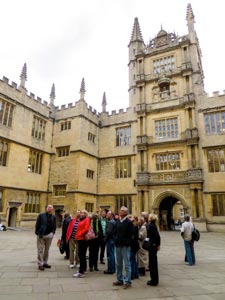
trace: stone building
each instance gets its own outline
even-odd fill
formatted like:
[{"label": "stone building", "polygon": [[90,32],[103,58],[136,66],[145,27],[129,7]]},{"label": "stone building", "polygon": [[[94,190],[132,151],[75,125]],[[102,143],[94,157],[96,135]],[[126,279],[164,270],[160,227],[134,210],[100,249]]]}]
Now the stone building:
[{"label": "stone building", "polygon": [[85,208],[90,212],[105,208],[117,211],[121,205],[126,205],[131,213],[139,215],[143,211],[158,213],[161,229],[169,229],[172,218],[182,218],[184,213],[190,213],[196,225],[200,230],[225,231],[225,96],[215,92],[211,98],[204,92],[204,79],[199,42],[194,26],[194,14],[189,3],[186,16],[188,30],[187,35],[178,36],[174,33],[169,33],[162,28],[155,37],[146,44],[143,39],[138,19],[135,18],[129,46],[129,108],[108,114],[106,94],[103,94],[101,114],[93,109],[85,102],[85,81],[81,79],[80,98],[77,102],[59,107],[54,106],[55,94],[55,85],[52,86],[49,103],[26,91],[27,69],[25,64],[22,71],[19,86],[5,77],[0,82],[0,212],[1,222],[9,226],[32,227],[39,212],[43,212],[47,203],[53,203],[59,227],[62,213],[66,211],[73,213],[77,209]]}]

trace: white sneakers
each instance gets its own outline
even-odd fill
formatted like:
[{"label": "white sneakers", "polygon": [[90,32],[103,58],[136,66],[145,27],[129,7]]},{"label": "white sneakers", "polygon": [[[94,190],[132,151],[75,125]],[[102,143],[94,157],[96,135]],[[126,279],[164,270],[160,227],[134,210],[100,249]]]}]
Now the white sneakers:
[{"label": "white sneakers", "polygon": [[76,273],[74,273],[73,276],[75,278],[84,278],[85,276],[86,275],[78,272]]},{"label": "white sneakers", "polygon": [[73,268],[79,268],[81,266],[78,264],[74,265],[76,264],[71,264],[68,266],[72,269]]}]

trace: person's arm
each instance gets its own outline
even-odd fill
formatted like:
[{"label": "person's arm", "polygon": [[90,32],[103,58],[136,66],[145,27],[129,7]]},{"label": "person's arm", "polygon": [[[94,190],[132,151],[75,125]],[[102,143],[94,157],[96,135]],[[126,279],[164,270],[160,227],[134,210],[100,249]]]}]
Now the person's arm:
[{"label": "person's arm", "polygon": [[184,227],[182,223],[181,230],[181,236],[184,237]]},{"label": "person's arm", "polygon": [[38,217],[36,221],[35,230],[35,234],[38,235],[39,234],[40,222],[40,218],[41,220],[40,215],[38,215]]},{"label": "person's arm", "polygon": [[56,218],[57,217],[53,216],[53,234],[55,234],[56,228]]}]

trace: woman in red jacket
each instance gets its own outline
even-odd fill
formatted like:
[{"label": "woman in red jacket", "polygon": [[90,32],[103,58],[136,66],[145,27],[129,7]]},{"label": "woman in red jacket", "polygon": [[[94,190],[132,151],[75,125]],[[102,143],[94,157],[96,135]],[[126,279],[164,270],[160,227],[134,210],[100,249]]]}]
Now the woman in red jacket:
[{"label": "woman in red jacket", "polygon": [[85,240],[85,236],[88,231],[90,227],[90,220],[87,215],[88,215],[88,212],[86,210],[82,210],[81,213],[79,222],[77,228],[75,239],[78,243],[78,254],[80,262],[80,267],[78,272],[73,274],[73,277],[77,278],[81,278],[85,277],[85,273],[87,268],[86,257],[87,245],[87,241]]}]

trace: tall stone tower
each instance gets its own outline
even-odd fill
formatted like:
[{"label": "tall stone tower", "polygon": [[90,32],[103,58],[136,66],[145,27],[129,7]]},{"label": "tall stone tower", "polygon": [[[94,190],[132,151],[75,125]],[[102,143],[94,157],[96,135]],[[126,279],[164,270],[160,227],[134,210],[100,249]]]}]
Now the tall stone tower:
[{"label": "tall stone tower", "polygon": [[129,74],[130,106],[136,106],[137,116],[137,170],[138,212],[153,210],[160,215],[160,220],[165,219],[169,222],[172,213],[170,209],[177,202],[182,204],[185,212],[191,213],[194,218],[204,219],[202,196],[202,171],[199,164],[199,150],[198,143],[199,139],[197,125],[196,109],[199,95],[203,94],[204,90],[200,48],[194,26],[194,15],[190,3],[187,8],[187,16],[188,34],[180,37],[173,33],[167,33],[162,27],[156,36],[145,47],[137,17],[135,21],[129,46]]},{"label": "tall stone tower", "polygon": [[129,50],[129,62],[128,67],[129,65],[129,106],[133,108],[136,104],[137,98],[136,79],[136,75],[142,73],[142,69],[143,67],[142,65],[138,65],[137,55],[142,54],[143,54],[145,49],[145,45],[142,36],[141,30],[139,25],[138,18],[135,18],[132,32],[130,41],[128,46]]}]

